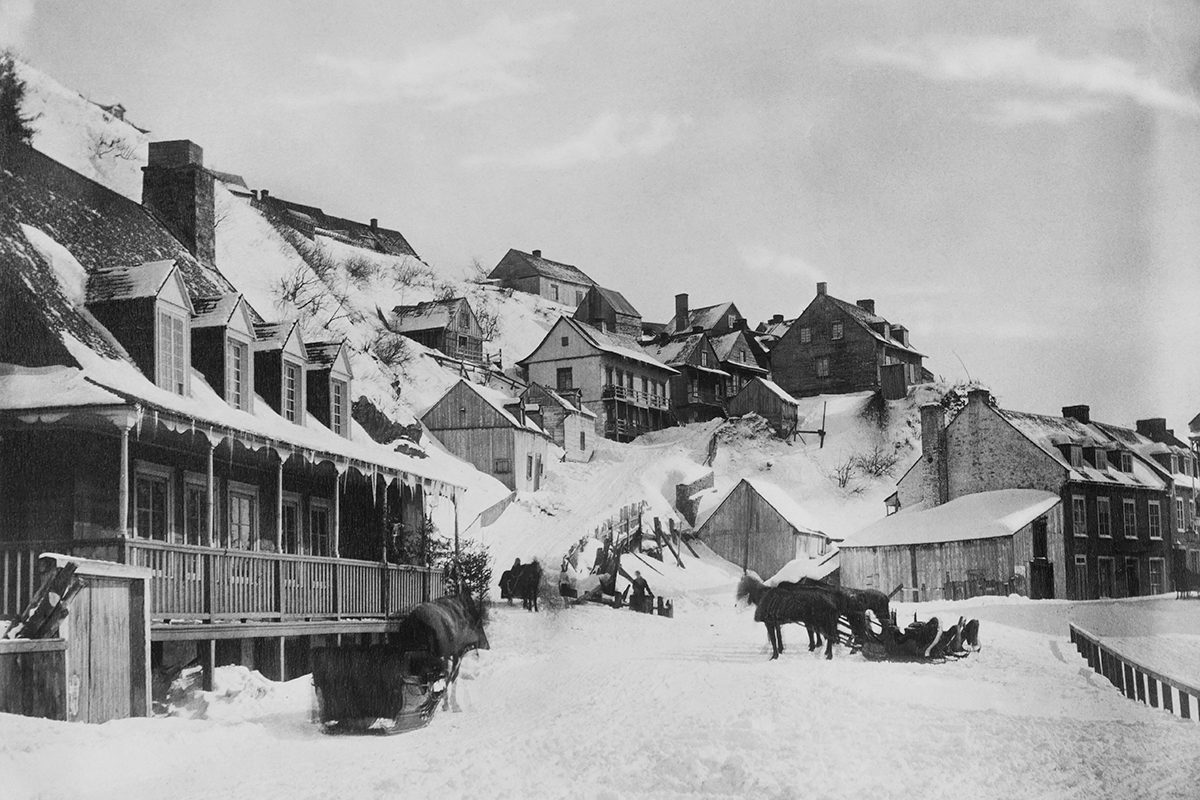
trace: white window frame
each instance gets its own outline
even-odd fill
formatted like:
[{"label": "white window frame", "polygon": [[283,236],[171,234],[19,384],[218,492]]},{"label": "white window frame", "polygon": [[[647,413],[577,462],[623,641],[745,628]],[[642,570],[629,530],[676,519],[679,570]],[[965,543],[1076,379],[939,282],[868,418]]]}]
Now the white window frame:
[{"label": "white window frame", "polygon": [[[175,490],[174,469],[169,466],[139,459],[134,462],[134,472],[131,490],[133,509],[131,522],[135,537],[151,541],[175,542],[176,538],[175,511]],[[165,518],[164,535],[162,539],[154,539],[138,529],[138,480],[142,477],[165,482],[166,492],[164,514]]]},{"label": "white window frame", "polygon": [[532,480],[534,472],[534,460],[532,454],[527,454],[526,460],[527,471],[526,469],[527,480]]},{"label": "white window frame", "polygon": [[1072,526],[1075,537],[1086,538],[1087,534],[1086,503],[1086,498],[1082,495],[1072,495],[1071,499],[1072,517]]},{"label": "white window frame", "polygon": [[[155,308],[155,367],[156,383],[159,387],[176,394],[188,396],[190,387],[190,348],[189,344],[190,326],[186,311],[171,305],[157,304]],[[164,353],[164,333],[170,351]],[[171,323],[170,331],[164,331],[164,324]]]},{"label": "white window frame", "polygon": [[842,340],[844,337],[844,323],[841,321],[833,321],[831,325],[830,336],[832,341]]},{"label": "white window frame", "polygon": [[1077,445],[1069,445],[1069,455],[1070,463],[1073,468],[1082,468],[1083,466],[1082,448]]},{"label": "white window frame", "polygon": [[830,375],[830,371],[829,356],[818,356],[814,361],[814,365],[816,377],[821,378],[828,378]]},{"label": "white window frame", "polygon": [[1127,473],[1132,473],[1133,467],[1132,454],[1128,452],[1121,452],[1120,457],[1121,471]]},{"label": "white window frame", "polygon": [[1160,502],[1157,500],[1148,500],[1149,539],[1154,540],[1162,540],[1163,536],[1162,529],[1163,531]]},{"label": "white window frame", "polygon": [[1132,498],[1122,498],[1123,526],[1124,537],[1128,539],[1138,539],[1136,511],[1136,500]]},{"label": "white window frame", "polygon": [[[298,425],[302,425],[304,421],[304,393],[305,373],[302,365],[286,358],[282,360],[281,393],[280,409],[284,419]],[[288,387],[289,369],[294,370],[295,383],[291,409],[289,409]]]},{"label": "white window frame", "polygon": [[[243,410],[249,410],[253,387],[252,377],[250,373],[250,344],[244,340],[236,337],[228,336],[225,343],[226,373],[226,401],[230,406]],[[240,366],[241,376],[240,386],[236,389],[237,381],[236,376]]]},{"label": "white window frame", "polygon": [[[1165,591],[1166,569],[1164,558],[1152,557],[1148,559],[1148,581],[1149,579],[1148,593],[1152,595],[1161,593]],[[1156,586],[1155,577],[1155,568],[1156,564],[1158,568],[1158,580]]]},{"label": "white window frame", "polygon": [[[349,428],[347,424],[347,406],[349,390],[348,382],[331,377],[330,384],[330,425],[334,433],[348,438]],[[340,387],[342,397],[338,397]]]},{"label": "white window frame", "polygon": [[1100,538],[1112,538],[1112,517],[1110,500],[1106,497],[1097,497],[1096,501],[1097,513],[1097,533]]},{"label": "white window frame", "polygon": [[799,332],[800,342],[803,344],[810,344],[812,339],[811,334],[811,326],[805,325],[801,325],[799,328]]},{"label": "white window frame", "polygon": [[1177,455],[1171,454],[1169,458],[1170,460],[1170,472],[1173,474],[1177,474],[1179,471],[1179,460]]},{"label": "white window frame", "polygon": [[1183,497],[1175,497],[1177,524],[1177,531],[1182,532],[1186,530],[1185,519],[1185,505]]},{"label": "white window frame", "polygon": [[261,507],[258,487],[254,485],[232,480],[226,480],[226,524],[222,537],[222,545],[229,549],[241,549],[233,546],[232,530],[233,526],[233,502],[235,497],[249,498],[251,502],[251,508],[249,521],[250,527],[247,550],[253,551],[258,549]]},{"label": "white window frame", "polygon": [[1107,470],[1108,466],[1107,452],[1101,448],[1094,448],[1094,462],[1096,470]]},{"label": "white window frame", "polygon": [[[183,475],[183,495],[181,499],[183,527],[178,540],[186,544],[195,544],[202,545],[207,543],[206,538],[208,530],[207,517],[211,510],[207,505],[208,493],[208,483],[206,474],[189,471],[185,471]],[[205,493],[202,507],[202,529],[197,532],[197,542],[188,542],[188,505],[187,501],[188,489],[199,488]]]},{"label": "white window frame", "polygon": [[[334,524],[332,506],[328,499],[320,497],[309,498],[306,531],[306,540],[310,554],[322,557],[333,557],[333,536]],[[323,539],[324,544],[320,546],[321,541],[317,536],[316,527],[313,522],[313,515],[318,512],[325,512],[327,521],[326,531]]]}]

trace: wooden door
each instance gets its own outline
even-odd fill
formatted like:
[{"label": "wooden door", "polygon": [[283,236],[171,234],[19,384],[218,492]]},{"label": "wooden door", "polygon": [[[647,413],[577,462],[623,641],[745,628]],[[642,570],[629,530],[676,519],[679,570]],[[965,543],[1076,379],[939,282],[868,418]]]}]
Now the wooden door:
[{"label": "wooden door", "polygon": [[1054,599],[1054,587],[1053,564],[1039,559],[1029,563],[1030,579],[1030,599]]},{"label": "wooden door", "polygon": [[73,720],[98,723],[129,716],[140,712],[132,708],[134,672],[133,627],[141,624],[140,605],[133,603],[130,581],[89,575],[86,579],[86,586],[72,602],[68,640],[68,717]]}]

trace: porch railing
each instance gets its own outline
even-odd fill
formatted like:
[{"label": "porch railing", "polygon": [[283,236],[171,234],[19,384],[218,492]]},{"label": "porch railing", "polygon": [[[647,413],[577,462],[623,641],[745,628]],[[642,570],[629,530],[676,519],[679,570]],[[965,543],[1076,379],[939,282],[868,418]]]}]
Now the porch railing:
[{"label": "porch railing", "polygon": [[602,386],[602,399],[617,399],[636,405],[652,408],[666,409],[669,405],[668,398],[660,394],[640,391],[618,385],[609,384]]},{"label": "porch railing", "polygon": [[21,612],[39,583],[37,557],[42,552],[55,551],[151,568],[151,616],[155,621],[176,620],[305,619],[379,618],[399,613],[424,600],[436,598],[444,593],[441,569],[326,557],[219,549],[136,539],[54,540],[0,544],[0,616],[12,617]]}]

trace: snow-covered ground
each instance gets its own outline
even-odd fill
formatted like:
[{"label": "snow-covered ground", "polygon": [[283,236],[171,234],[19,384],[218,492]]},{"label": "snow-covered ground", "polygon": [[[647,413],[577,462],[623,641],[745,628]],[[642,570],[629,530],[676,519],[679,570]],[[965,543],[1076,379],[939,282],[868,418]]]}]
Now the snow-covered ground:
[{"label": "snow-covered ground", "polygon": [[[428,728],[394,737],[324,737],[311,721],[311,690],[304,679],[273,685],[235,669],[226,671],[224,688],[208,698],[208,719],[165,718],[121,720],[93,727],[0,715],[0,796],[7,798],[255,798],[514,797],[587,798],[657,797],[1054,798],[1195,798],[1200,779],[1200,725],[1124,699],[1077,656],[1061,628],[1054,635],[985,621],[981,653],[941,665],[868,662],[839,648],[831,662],[807,653],[799,627],[784,630],[789,649],[778,662],[768,662],[765,636],[748,609],[734,607],[731,601],[684,607],[673,620],[592,606],[535,614],[506,606],[495,607],[489,634],[493,647],[466,668],[474,677],[460,686],[463,714],[438,713]],[[955,604],[953,611],[983,617],[988,609],[1021,606],[1027,618],[1058,619],[1063,604],[1025,602],[1002,607],[970,602]],[[1154,604],[1122,603],[1116,616],[1144,626]]]}]

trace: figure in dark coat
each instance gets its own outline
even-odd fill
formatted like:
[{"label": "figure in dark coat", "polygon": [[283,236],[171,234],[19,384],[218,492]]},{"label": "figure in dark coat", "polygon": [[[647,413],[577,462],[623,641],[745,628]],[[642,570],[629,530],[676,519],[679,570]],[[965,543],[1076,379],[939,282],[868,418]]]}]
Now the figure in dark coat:
[{"label": "figure in dark coat", "polygon": [[651,602],[654,596],[650,590],[647,582],[639,571],[635,571],[635,577],[631,584],[633,591],[631,606],[634,610],[644,613],[649,613],[652,608]]},{"label": "figure in dark coat", "polygon": [[519,558],[516,558],[511,569],[504,572],[500,575],[499,586],[501,599],[507,599],[510,606],[515,595],[514,588],[514,583],[521,570],[521,563]]}]

